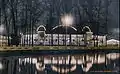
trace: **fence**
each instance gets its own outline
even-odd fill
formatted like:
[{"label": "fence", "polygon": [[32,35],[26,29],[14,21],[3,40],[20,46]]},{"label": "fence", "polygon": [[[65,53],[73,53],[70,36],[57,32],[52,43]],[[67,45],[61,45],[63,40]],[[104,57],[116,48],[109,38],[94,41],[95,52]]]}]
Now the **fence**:
[{"label": "fence", "polygon": [[34,35],[28,34],[29,35],[14,36],[9,36],[9,38],[6,36],[0,36],[0,44],[1,46],[8,45],[15,45],[19,46],[17,45],[23,46],[27,46],[25,45],[30,46],[43,45],[41,46],[45,45],[50,46],[57,46],[55,45],[60,46],[95,46],[102,45],[106,45],[106,36],[98,36],[98,40],[96,37],[97,36],[92,35],[92,38],[86,41],[84,35],[80,34],[45,34],[44,37],[42,37],[37,34],[32,34]]}]

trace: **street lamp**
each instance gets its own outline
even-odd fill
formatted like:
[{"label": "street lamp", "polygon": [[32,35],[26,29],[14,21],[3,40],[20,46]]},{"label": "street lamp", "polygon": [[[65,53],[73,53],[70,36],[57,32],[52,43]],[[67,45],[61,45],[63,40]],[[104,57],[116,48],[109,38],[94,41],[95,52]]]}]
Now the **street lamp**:
[{"label": "street lamp", "polygon": [[67,27],[71,26],[73,23],[74,19],[72,15],[70,14],[66,14],[61,17],[62,26],[65,27],[66,32],[65,39],[65,45],[67,46],[66,42],[67,32]]}]

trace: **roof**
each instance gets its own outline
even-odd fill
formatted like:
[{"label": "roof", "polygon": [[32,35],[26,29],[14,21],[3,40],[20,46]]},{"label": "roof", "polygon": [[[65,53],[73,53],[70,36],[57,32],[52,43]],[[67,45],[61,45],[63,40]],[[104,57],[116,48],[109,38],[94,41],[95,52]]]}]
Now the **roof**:
[{"label": "roof", "polygon": [[52,28],[51,33],[56,34],[77,34],[77,29],[75,27],[71,26],[64,26],[60,25],[58,26],[54,26],[56,27]]},{"label": "roof", "polygon": [[42,25],[40,25],[37,29],[37,31],[46,31],[46,28]]},{"label": "roof", "polygon": [[119,40],[111,39],[109,40],[107,40],[107,44],[119,44],[120,41]]},{"label": "roof", "polygon": [[[82,31],[83,27],[88,26],[93,33],[93,35],[102,35],[102,36],[108,34],[108,32],[106,31],[107,29],[106,28],[100,27],[100,25],[98,25],[99,23],[96,23],[96,21],[93,21],[93,22],[86,22],[86,21],[81,22],[79,24],[72,24],[72,26],[74,26],[74,28],[76,28],[77,29],[77,34],[84,34],[86,31],[89,31],[88,28],[86,28],[84,29],[85,32]],[[51,32],[51,31],[54,27],[51,26],[47,24],[46,26],[46,32],[47,34],[50,34],[54,32]],[[56,27],[56,26],[55,27]],[[71,31],[70,31],[71,32]],[[57,32],[56,33],[57,33]],[[76,34],[76,33],[75,34]]]}]

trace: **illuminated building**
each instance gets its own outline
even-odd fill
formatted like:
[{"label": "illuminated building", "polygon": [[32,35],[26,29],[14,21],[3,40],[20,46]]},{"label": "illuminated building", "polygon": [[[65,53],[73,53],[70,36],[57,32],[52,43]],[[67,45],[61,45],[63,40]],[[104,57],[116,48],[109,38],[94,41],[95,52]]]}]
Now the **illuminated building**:
[{"label": "illuminated building", "polygon": [[[60,25],[55,27],[51,30],[51,34],[46,34],[46,30],[48,30],[42,25],[40,25],[37,29],[37,33],[35,34],[33,34],[33,41],[34,45],[76,45],[81,46],[85,45],[92,46],[98,43],[98,45],[105,45],[106,43],[106,36],[99,36],[101,35],[97,36],[93,35],[93,33],[88,26],[83,27],[82,31],[83,33],[81,34],[77,33],[77,29],[75,27],[69,26],[68,25],[67,30],[64,26]],[[21,40],[21,44],[23,43],[28,44],[32,44],[32,35],[22,35]]]}]

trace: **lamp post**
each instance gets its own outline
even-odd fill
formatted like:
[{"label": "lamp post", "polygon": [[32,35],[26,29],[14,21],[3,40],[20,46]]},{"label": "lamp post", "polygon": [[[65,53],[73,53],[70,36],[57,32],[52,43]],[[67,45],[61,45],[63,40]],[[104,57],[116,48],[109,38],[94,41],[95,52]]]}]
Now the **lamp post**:
[{"label": "lamp post", "polygon": [[73,19],[74,19],[72,15],[70,14],[65,14],[65,15],[61,17],[61,21],[64,28],[65,27],[66,32],[65,39],[65,45],[67,46],[66,42],[67,32],[67,27],[71,26],[73,23]]}]

